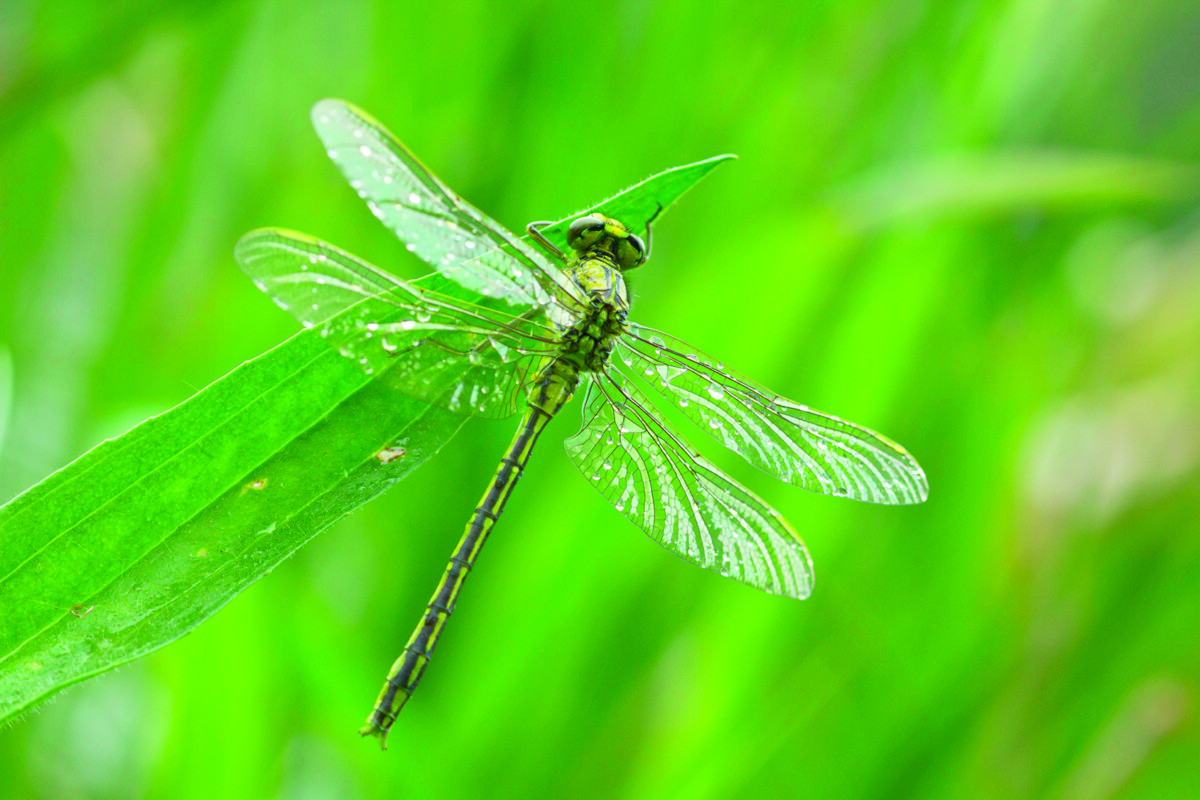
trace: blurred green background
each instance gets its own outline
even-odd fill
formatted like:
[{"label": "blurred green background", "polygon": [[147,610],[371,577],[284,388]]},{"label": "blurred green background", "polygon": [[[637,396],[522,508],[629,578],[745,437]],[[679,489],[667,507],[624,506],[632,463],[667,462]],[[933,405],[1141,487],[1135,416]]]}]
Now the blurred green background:
[{"label": "blurred green background", "polygon": [[881,508],[805,494],[699,445],[783,512],[807,540],[817,565],[817,592],[805,603],[770,597],[683,564],[648,541],[579,477],[557,442],[577,425],[574,409],[547,434],[467,589],[433,668],[394,730],[387,755],[355,735],[512,431],[510,423],[472,423],[442,454],[384,497],[333,528],[176,645],[72,690],[0,734],[0,798],[843,797],[1199,797],[1200,577],[1200,8],[1186,0],[977,0],[922,2],[505,4],[342,2],[110,3],[5,1],[0,10],[0,455],[0,500],[10,497],[97,443],[174,404],[297,329],[235,267],[230,250],[246,229],[275,223],[317,235],[410,277],[425,271],[371,216],[324,156],[306,115],[317,98],[343,96],[379,117],[450,185],[510,227],[567,214],[661,169],[729,151],[741,155],[688,195],[655,232],[655,260],[635,279],[635,318],[693,342],[788,396],[878,429],[906,445],[928,471],[932,498],[921,508]]}]

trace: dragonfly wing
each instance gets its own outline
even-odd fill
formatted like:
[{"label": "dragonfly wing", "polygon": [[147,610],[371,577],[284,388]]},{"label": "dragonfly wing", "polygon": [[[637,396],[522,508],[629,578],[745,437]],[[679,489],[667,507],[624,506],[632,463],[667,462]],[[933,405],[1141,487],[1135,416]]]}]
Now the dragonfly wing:
[{"label": "dragonfly wing", "polygon": [[920,466],[904,448],[876,432],[777,396],[678,339],[639,325],[631,325],[630,333],[619,341],[618,357],[663,396],[677,402],[684,413],[725,446],[744,457],[749,462],[789,483],[809,490],[873,503],[903,504],[924,502],[928,493],[928,482]]},{"label": "dragonfly wing", "polygon": [[535,311],[519,318],[414,286],[344,251],[306,235],[272,228],[244,235],[235,249],[236,260],[258,287],[308,327],[321,324],[321,335],[344,355],[356,361],[366,374],[375,374],[404,393],[463,414],[491,418],[507,417],[523,405],[526,386],[553,345],[553,331],[543,324],[544,316]]},{"label": "dragonfly wing", "polygon": [[408,249],[463,286],[487,296],[498,297],[520,305],[543,306],[555,303],[571,311],[583,310],[588,304],[580,289],[557,265],[450,190],[374,118],[344,101],[328,99],[317,102],[312,111],[312,122],[330,157],[376,216],[406,244]]},{"label": "dragonfly wing", "polygon": [[811,593],[814,576],[810,557],[800,537],[774,509],[697,454],[631,383],[620,384],[614,374],[592,374],[584,401],[584,424],[580,431],[566,441],[567,452],[585,476],[611,503],[661,545],[694,564],[774,594],[803,599]]}]

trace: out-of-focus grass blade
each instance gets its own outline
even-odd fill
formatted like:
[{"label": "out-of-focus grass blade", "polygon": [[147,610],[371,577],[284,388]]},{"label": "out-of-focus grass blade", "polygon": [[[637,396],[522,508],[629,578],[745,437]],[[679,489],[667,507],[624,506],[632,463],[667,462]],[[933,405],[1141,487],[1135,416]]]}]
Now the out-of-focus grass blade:
[{"label": "out-of-focus grass blade", "polygon": [[1160,202],[1193,197],[1200,192],[1200,169],[1187,164],[1122,155],[1055,151],[1022,151],[1010,153],[951,157],[888,167],[842,189],[830,199],[855,227],[872,227],[905,218],[927,215],[979,216],[1024,211],[1055,211]]},{"label": "out-of-focus grass blade", "polygon": [[0,346],[0,455],[4,450],[5,436],[11,407],[13,390],[12,377],[12,362],[10,350]]},{"label": "out-of-focus grass blade", "polygon": [[[234,370],[180,405],[91,450],[0,509],[0,693],[0,721],[18,715],[64,687],[138,658],[184,635],[333,522],[381,493],[433,455],[463,425],[463,418],[396,393],[332,350],[315,329],[301,332],[278,347]],[[590,209],[631,221],[647,220],[661,204],[665,210],[728,155],[662,172]],[[417,283],[464,298],[471,295],[435,274]],[[564,246],[564,223],[546,232]],[[0,373],[0,405],[5,386]]]}]

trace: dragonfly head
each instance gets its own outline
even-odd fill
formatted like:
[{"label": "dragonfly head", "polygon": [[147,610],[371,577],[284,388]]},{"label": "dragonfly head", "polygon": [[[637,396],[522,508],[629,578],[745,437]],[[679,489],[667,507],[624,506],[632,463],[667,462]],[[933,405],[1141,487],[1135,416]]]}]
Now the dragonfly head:
[{"label": "dragonfly head", "polygon": [[589,251],[600,250],[612,255],[621,271],[627,271],[643,265],[647,258],[647,251],[642,239],[628,230],[625,225],[616,220],[599,214],[594,213],[579,218],[572,222],[567,233],[567,243],[577,253],[581,255]]}]

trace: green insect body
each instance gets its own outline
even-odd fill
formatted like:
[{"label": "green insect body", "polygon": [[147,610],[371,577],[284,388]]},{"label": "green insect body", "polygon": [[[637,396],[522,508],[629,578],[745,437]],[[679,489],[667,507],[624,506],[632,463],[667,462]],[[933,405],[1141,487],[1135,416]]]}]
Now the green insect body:
[{"label": "green insect body", "polygon": [[645,222],[645,239],[617,220],[592,212],[573,221],[567,232],[568,255],[541,234],[546,223],[530,223],[526,242],[453,193],[375,120],[342,101],[324,100],[313,108],[313,122],[331,157],[376,217],[437,271],[480,297],[475,303],[423,288],[309,236],[276,228],[250,232],[239,241],[234,256],[256,285],[368,373],[407,394],[461,414],[498,420],[523,412],[517,431],[469,521],[426,610],[392,669],[361,733],[385,742],[388,731],[421,679],[468,576],[547,423],[581,390],[583,425],[565,443],[570,459],[611,504],[663,547],[690,562],[770,593],[803,599],[813,590],[812,562],[799,535],[773,508],[703,458],[655,407],[651,395],[672,404],[698,428],[758,468],[802,489],[873,503],[903,504],[924,502],[929,488],[920,466],[903,448],[883,435],[776,395],[677,338],[632,322],[624,274],[645,264],[651,252],[651,225],[663,208]]},{"label": "green insect body", "polygon": [[602,371],[611,356],[614,338],[624,332],[629,303],[617,253],[620,249],[620,237],[631,235],[618,221],[603,218],[608,231],[584,241],[573,233],[569,240],[580,246],[567,272],[593,302],[584,319],[564,331],[559,344],[560,354],[551,359],[531,388],[526,412],[488,488],[481,499],[422,618],[397,661],[393,665],[366,725],[359,732],[386,740],[387,732],[422,677],[464,581],[522,472],[542,429],[572,398],[579,383],[580,373]]}]

